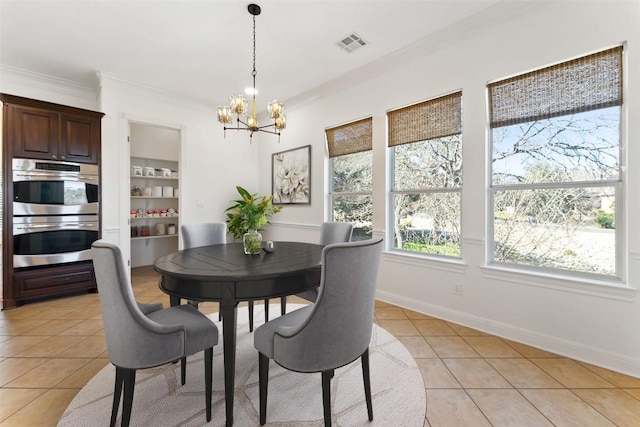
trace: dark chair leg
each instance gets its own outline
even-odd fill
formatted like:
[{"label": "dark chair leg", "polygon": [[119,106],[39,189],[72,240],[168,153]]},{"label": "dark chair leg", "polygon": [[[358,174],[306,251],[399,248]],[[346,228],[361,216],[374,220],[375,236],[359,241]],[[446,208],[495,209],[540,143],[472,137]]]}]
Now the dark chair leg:
[{"label": "dark chair leg", "polygon": [[281,299],[281,315],[287,314],[286,313],[286,306],[287,298],[286,296],[282,296]]},{"label": "dark chair leg", "polygon": [[334,370],[327,371],[322,371],[322,389],[323,401],[324,419],[324,423],[325,427],[331,427],[331,395],[330,391],[331,385],[331,379],[334,374]]},{"label": "dark chair leg", "polygon": [[185,385],[186,379],[186,357],[182,357],[181,360],[181,384],[184,385]]},{"label": "dark chair leg", "polygon": [[249,322],[249,331],[252,332],[253,332],[253,323],[254,315],[253,317],[254,311],[254,304],[253,300],[249,300],[248,302]]},{"label": "dark chair leg", "polygon": [[110,424],[110,427],[114,427],[116,422],[117,415],[119,408],[120,399],[122,394],[123,374],[123,368],[118,367],[116,366],[115,386],[114,391],[112,409]]},{"label": "dark chair leg", "polygon": [[128,427],[130,423],[131,414],[133,397],[135,385],[136,369],[123,369],[124,395],[123,405],[122,422],[121,427]]},{"label": "dark chair leg", "polygon": [[265,322],[266,324],[269,320],[269,299],[265,299],[264,301],[265,307]]},{"label": "dark chair leg", "polygon": [[368,349],[361,355],[361,361],[363,376],[364,388],[366,400],[369,421],[373,420],[372,398],[371,393],[370,375],[369,362],[369,354]]},{"label": "dark chair leg", "polygon": [[206,420],[208,423],[211,419],[212,413],[211,409],[212,391],[212,373],[213,365],[212,367],[213,355],[213,348],[209,348],[205,350],[204,364],[205,362],[205,382],[206,416]]},{"label": "dark chair leg", "polygon": [[264,425],[266,422],[267,392],[268,386],[269,358],[261,353],[259,353],[259,401],[260,421],[260,425]]}]

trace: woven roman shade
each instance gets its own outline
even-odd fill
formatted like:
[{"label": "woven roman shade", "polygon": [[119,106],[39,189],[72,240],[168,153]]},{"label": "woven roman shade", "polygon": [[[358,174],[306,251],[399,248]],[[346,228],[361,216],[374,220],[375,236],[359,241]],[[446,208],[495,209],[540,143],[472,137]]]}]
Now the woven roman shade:
[{"label": "woven roman shade", "polygon": [[489,84],[490,124],[492,128],[511,125],[614,106],[622,104],[622,46],[614,48]]},{"label": "woven roman shade", "polygon": [[372,149],[372,118],[368,118],[331,128],[325,130],[327,138],[329,157],[333,157],[360,152]]},{"label": "woven roman shade", "polygon": [[459,134],[462,130],[462,92],[458,92],[388,112],[388,130],[389,134],[388,143],[390,147],[405,144]]}]

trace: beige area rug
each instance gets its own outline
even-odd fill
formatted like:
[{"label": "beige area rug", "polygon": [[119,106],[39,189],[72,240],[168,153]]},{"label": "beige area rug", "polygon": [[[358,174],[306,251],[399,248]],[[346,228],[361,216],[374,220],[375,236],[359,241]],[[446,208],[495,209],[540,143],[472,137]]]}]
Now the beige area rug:
[{"label": "beige area rug", "polygon": [[[373,422],[368,422],[360,361],[336,370],[332,383],[332,409],[334,426],[410,426],[423,427],[425,418],[426,398],[421,373],[409,352],[397,339],[380,327],[374,325],[370,354],[370,365],[374,418]],[[131,426],[225,426],[222,345],[214,347],[213,410],[212,421],[207,424],[205,416],[203,352],[188,358],[187,377],[185,386],[179,386],[180,364],[174,364],[138,371],[131,420]],[[268,393],[267,426],[323,426],[321,375],[289,372],[271,361]],[[259,426],[258,355],[253,345],[253,334],[248,331],[248,315],[246,306],[238,309],[234,418],[234,427]],[[82,427],[109,424],[115,372],[113,365],[108,365],[89,381],[69,405],[59,422],[58,427]],[[261,306],[256,306],[254,319],[265,319]],[[209,316],[223,330],[216,313]],[[279,306],[272,305],[269,314],[279,313]],[[289,303],[287,312],[303,306]],[[122,408],[120,408],[117,425],[120,423]]]}]

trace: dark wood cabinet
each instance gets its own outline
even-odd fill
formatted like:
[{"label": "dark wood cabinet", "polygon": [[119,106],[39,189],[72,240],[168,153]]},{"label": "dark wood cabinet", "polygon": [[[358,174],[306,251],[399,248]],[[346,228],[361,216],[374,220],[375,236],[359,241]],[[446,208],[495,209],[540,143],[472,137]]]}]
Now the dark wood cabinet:
[{"label": "dark wood cabinet", "polygon": [[7,122],[3,125],[8,127],[6,131],[12,143],[12,157],[32,158],[36,159],[79,162],[84,163],[98,163],[100,154],[101,122],[102,113],[70,107],[8,95],[0,95],[0,99],[8,110],[5,115]]},{"label": "dark wood cabinet", "polygon": [[22,271],[16,271],[13,276],[14,284],[14,298],[18,301],[26,301],[46,297],[76,293],[77,292],[96,289],[96,283],[93,265],[91,261],[68,264],[59,264],[55,269],[46,267],[33,269],[26,269]]},{"label": "dark wood cabinet", "polygon": [[13,185],[12,162],[13,158],[23,158],[96,164],[100,164],[101,136],[101,120],[103,113],[0,93],[2,104],[2,176],[3,201],[2,218],[3,222],[2,251],[3,282],[2,291],[2,307],[6,309],[36,300],[82,292],[92,292],[97,290],[92,261],[85,261],[30,267],[14,268],[13,201]]},{"label": "dark wood cabinet", "polygon": [[61,114],[60,119],[60,129],[61,141],[59,147],[59,157],[63,160],[87,163],[97,163],[100,144],[100,118],[89,117],[69,114]]},{"label": "dark wood cabinet", "polygon": [[38,108],[15,105],[15,106],[8,105],[8,115],[12,118],[11,122],[6,124],[9,132],[13,131],[13,148],[15,157],[27,157],[43,159],[51,159],[57,156],[57,148],[59,144],[59,114],[48,110]]}]

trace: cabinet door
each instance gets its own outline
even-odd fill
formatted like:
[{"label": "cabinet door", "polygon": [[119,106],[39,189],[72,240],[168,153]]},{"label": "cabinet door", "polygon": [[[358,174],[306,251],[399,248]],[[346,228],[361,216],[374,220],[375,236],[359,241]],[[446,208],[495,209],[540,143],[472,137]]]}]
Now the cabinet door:
[{"label": "cabinet door", "polygon": [[25,301],[37,298],[53,296],[59,296],[85,290],[96,290],[96,281],[92,261],[69,264],[62,264],[52,267],[22,271],[16,271],[14,274],[14,291],[16,300],[21,301]]},{"label": "cabinet door", "polygon": [[61,132],[60,155],[60,160],[88,163],[98,163],[98,158],[100,146],[101,131],[100,126],[100,119],[62,113],[61,116]]},{"label": "cabinet door", "polygon": [[13,123],[8,124],[14,128],[14,156],[19,157],[52,160],[58,160],[59,132],[59,114],[48,110],[31,107],[13,106],[14,112],[13,119]]}]

